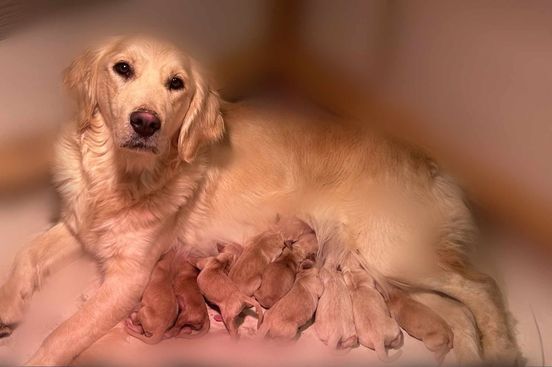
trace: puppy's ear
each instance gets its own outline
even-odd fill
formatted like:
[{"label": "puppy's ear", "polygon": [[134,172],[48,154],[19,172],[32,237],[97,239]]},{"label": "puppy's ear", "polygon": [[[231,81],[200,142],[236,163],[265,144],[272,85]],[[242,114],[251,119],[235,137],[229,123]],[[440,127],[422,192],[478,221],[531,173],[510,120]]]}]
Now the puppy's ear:
[{"label": "puppy's ear", "polygon": [[89,50],[74,60],[72,64],[65,70],[64,77],[64,83],[66,87],[73,95],[77,101],[78,113],[77,117],[80,128],[85,128],[94,114],[97,107],[97,102],[96,89],[98,69],[98,63],[104,53],[102,48],[98,50]]},{"label": "puppy's ear", "polygon": [[223,253],[225,250],[227,246],[226,244],[221,243],[217,243],[216,245],[218,253]]},{"label": "puppy's ear", "polygon": [[192,76],[194,87],[194,94],[192,98],[181,128],[178,141],[178,149],[181,159],[188,163],[192,162],[201,148],[208,145],[216,142],[222,139],[224,132],[224,123],[220,108],[220,98],[216,91],[212,90],[204,78],[199,71],[197,66],[193,62],[192,67]]}]

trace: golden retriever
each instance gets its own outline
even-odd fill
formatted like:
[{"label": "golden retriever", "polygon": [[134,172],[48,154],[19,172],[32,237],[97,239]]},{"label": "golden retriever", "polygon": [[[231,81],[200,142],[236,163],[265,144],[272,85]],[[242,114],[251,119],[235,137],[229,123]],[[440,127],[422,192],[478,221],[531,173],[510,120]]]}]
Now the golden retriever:
[{"label": "golden retriever", "polygon": [[63,199],[62,219],[17,256],[13,270],[0,291],[0,330],[7,335],[22,317],[23,309],[44,275],[69,256],[84,251],[96,257],[105,277],[97,293],[77,312],[48,336],[28,363],[32,365],[70,364],[71,360],[128,315],[138,303],[156,261],[172,245],[190,246],[198,251],[213,252],[216,242],[239,242],[268,228],[275,214],[300,217],[314,229],[321,247],[319,258],[331,247],[353,252],[389,282],[444,293],[464,303],[472,312],[480,331],[483,354],[490,360],[515,360],[520,355],[499,290],[491,278],[475,271],[464,256],[464,248],[476,241],[471,216],[454,181],[423,155],[371,131],[366,123],[363,127],[310,111],[294,111],[251,104],[223,104],[194,61],[170,44],[146,38],[131,37],[114,39],[78,58],[66,72],[65,83],[78,99],[78,115],[65,129],[57,146],[55,180]]}]

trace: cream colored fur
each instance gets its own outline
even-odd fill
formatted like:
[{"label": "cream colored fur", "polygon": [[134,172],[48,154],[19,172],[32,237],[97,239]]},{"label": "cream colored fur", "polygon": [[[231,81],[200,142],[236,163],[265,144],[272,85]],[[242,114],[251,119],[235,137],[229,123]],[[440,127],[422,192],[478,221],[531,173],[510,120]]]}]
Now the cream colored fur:
[{"label": "cream colored fur", "polygon": [[[267,229],[276,214],[300,217],[315,229],[321,247],[320,258],[330,249],[354,252],[368,269],[395,283],[446,293],[464,303],[474,315],[482,337],[483,352],[488,359],[515,359],[519,354],[498,288],[491,280],[474,271],[465,259],[464,250],[474,242],[472,220],[457,186],[427,158],[371,131],[318,113],[248,105],[223,105],[194,62],[171,45],[151,39],[128,38],[112,40],[77,59],[67,72],[66,83],[78,100],[78,117],[65,130],[58,145],[55,178],[64,202],[62,221],[40,236],[18,256],[10,278],[0,290],[0,321],[6,329],[21,319],[24,307],[43,275],[67,258],[84,250],[96,257],[105,275],[98,293],[47,338],[28,364],[47,365],[67,363],[128,315],[139,300],[154,264],[170,245],[181,245],[196,253],[214,253],[216,242],[240,242]],[[161,130],[152,137],[157,153],[134,151],[122,147],[133,135],[128,121],[130,112],[141,107],[156,111],[162,122]],[[113,64],[122,60],[129,62],[137,73],[127,82],[113,72]],[[184,91],[168,91],[167,80],[176,74],[184,80]]]}]

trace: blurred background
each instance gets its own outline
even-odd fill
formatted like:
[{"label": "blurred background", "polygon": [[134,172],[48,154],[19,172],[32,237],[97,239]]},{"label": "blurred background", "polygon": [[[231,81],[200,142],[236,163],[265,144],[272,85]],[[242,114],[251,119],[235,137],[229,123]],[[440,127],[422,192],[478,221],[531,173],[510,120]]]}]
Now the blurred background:
[{"label": "blurred background", "polygon": [[548,289],[552,240],[552,127],[552,1],[541,0],[180,0],[0,1],[0,213],[4,218],[2,241],[14,243],[13,250],[6,247],[0,263],[4,271],[21,239],[45,223],[55,208],[55,198],[41,192],[48,191],[48,168],[55,131],[70,119],[71,105],[61,85],[62,72],[76,55],[106,36],[131,32],[154,33],[172,40],[210,66],[223,96],[232,101],[264,95],[293,98],[382,129],[427,151],[461,181],[489,235],[486,246],[497,263],[514,313],[520,324],[522,345],[535,364],[552,358],[542,345],[552,341],[551,293]]}]

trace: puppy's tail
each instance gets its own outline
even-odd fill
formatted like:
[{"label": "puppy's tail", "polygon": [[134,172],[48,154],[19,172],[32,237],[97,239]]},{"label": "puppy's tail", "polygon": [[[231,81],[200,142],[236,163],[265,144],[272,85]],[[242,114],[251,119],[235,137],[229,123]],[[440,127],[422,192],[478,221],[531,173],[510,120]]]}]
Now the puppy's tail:
[{"label": "puppy's tail", "polygon": [[397,352],[390,356],[389,356],[383,340],[382,341],[374,346],[376,354],[381,361],[385,363],[390,363],[398,359],[402,354],[402,350],[398,350]]}]

